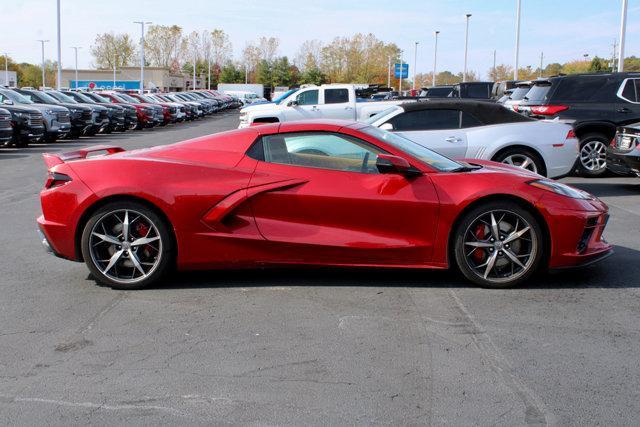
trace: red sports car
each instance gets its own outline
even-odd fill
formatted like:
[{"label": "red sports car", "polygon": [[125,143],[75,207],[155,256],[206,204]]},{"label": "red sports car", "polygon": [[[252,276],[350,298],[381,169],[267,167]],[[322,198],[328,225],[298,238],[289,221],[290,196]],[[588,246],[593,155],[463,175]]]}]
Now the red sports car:
[{"label": "red sports car", "polygon": [[488,287],[508,287],[522,282],[538,269],[570,267],[593,262],[611,254],[612,247],[601,238],[608,216],[608,206],[587,193],[518,168],[487,161],[456,162],[392,133],[362,123],[309,121],[266,125],[212,135],[170,145],[126,152],[119,147],[99,146],[60,155],[44,154],[50,174],[41,195],[43,215],[38,219],[44,245],[61,258],[85,262],[97,282],[119,289],[143,288],[157,281],[172,267],[182,270],[288,265],[319,265],[445,269],[456,265],[471,282]]}]

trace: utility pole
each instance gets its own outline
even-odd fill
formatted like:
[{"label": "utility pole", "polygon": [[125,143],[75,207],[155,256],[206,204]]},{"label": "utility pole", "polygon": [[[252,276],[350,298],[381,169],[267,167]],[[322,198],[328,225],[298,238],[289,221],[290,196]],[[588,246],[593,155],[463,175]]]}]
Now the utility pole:
[{"label": "utility pole", "polygon": [[466,14],[466,22],[465,39],[464,60],[463,78],[463,82],[466,82],[467,70],[467,64],[468,42],[469,20],[469,18],[473,15],[469,14]]},{"label": "utility pole", "polygon": [[616,62],[617,44],[617,39],[614,38],[613,46],[613,50],[611,67],[611,71],[614,72],[616,69]]},{"label": "utility pole", "polygon": [[626,29],[627,10],[628,0],[622,0],[622,10],[620,28],[620,37],[618,59],[618,63],[617,72],[624,72],[624,53]]},{"label": "utility pole", "polygon": [[248,84],[248,64],[245,63],[245,84]]},{"label": "utility pole", "polygon": [[37,40],[41,43],[42,61],[42,86],[43,88],[46,86],[45,81],[45,63],[44,44],[47,42],[49,42],[49,40]]},{"label": "utility pole", "polygon": [[514,76],[514,80],[518,80],[519,55],[520,32],[521,10],[521,0],[517,0],[516,26],[516,38],[515,55]]},{"label": "utility pole", "polygon": [[387,87],[390,88],[391,82],[391,57],[389,54],[388,59],[388,72]]},{"label": "utility pole", "polygon": [[437,54],[438,38],[438,34],[441,32],[436,30],[434,33],[435,38],[434,55],[433,73],[432,76],[432,86],[436,86],[436,80],[437,60]]},{"label": "utility pole", "polygon": [[494,48],[493,55],[493,71],[494,77],[497,81],[497,77],[496,60],[496,51]]},{"label": "utility pole", "polygon": [[196,88],[196,77],[197,57],[197,51],[198,50],[194,49],[193,66],[193,79],[192,90],[195,90]]},{"label": "utility pole", "polygon": [[207,54],[207,66],[208,72],[207,89],[210,90],[211,88],[211,84],[210,86],[211,80],[211,69],[210,56],[208,52]]},{"label": "utility pole", "polygon": [[81,47],[71,47],[75,52],[75,88],[77,91],[78,87],[78,49],[81,49]]},{"label": "utility pole", "polygon": [[400,50],[400,61],[399,80],[399,86],[398,93],[399,91],[399,96],[401,96],[402,86],[403,65],[403,52],[404,51]]},{"label": "utility pole", "polygon": [[[62,82],[62,75],[61,52],[61,21],[60,4],[60,0],[57,0],[57,65],[58,63],[57,70],[57,89],[60,90]],[[77,82],[77,75],[76,80]]]},{"label": "utility pole", "polygon": [[541,52],[540,59],[540,68],[539,75],[540,79],[542,77],[543,67],[543,62],[544,54],[545,53]]},{"label": "utility pole", "polygon": [[414,51],[413,78],[413,83],[412,88],[415,92],[416,88],[416,79],[417,59],[417,49],[419,42],[416,41],[414,47]]},{"label": "utility pole", "polygon": [[117,55],[117,51],[114,51],[114,55],[113,70],[113,88],[111,89],[115,90],[116,88],[116,73]]},{"label": "utility pole", "polygon": [[139,93],[142,94],[144,93],[144,64],[145,60],[144,49],[144,30],[145,24],[150,24],[153,22],[143,21],[134,21],[134,23],[142,25],[141,26],[140,52],[140,84]]},{"label": "utility pole", "polygon": [[8,87],[9,86],[9,82],[8,67],[8,53],[6,52],[4,53],[5,59],[5,83]]}]

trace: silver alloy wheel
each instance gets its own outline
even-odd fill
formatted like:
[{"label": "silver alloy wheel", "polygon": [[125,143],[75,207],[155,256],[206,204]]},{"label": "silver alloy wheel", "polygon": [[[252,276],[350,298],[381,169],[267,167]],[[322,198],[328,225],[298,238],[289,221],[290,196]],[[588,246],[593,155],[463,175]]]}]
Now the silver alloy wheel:
[{"label": "silver alloy wheel", "polygon": [[496,283],[502,283],[515,280],[522,276],[530,269],[536,258],[538,247],[538,241],[531,225],[521,216],[514,212],[505,210],[493,210],[482,214],[472,221],[465,231],[464,238],[464,252],[465,260],[470,269],[482,279]]},{"label": "silver alloy wheel", "polygon": [[580,151],[580,160],[583,167],[589,171],[596,172],[606,168],[606,153],[607,147],[602,141],[594,140],[583,145]]},{"label": "silver alloy wheel", "polygon": [[162,256],[162,239],[155,224],[145,215],[137,211],[129,209],[122,209],[109,212],[102,216],[93,226],[89,239],[89,249],[93,263],[106,277],[118,283],[129,284],[140,282],[153,273],[160,263]]},{"label": "silver alloy wheel", "polygon": [[533,172],[538,173],[537,167],[534,160],[526,154],[514,154],[507,157],[501,161],[503,163],[522,168]]}]

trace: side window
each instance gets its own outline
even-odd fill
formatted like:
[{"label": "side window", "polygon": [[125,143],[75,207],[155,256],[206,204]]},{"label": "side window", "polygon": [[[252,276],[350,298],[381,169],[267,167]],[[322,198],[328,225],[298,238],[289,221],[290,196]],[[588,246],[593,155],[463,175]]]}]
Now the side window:
[{"label": "side window", "polygon": [[[304,133],[297,133],[270,135],[262,137],[263,157],[266,162],[314,168],[377,174],[376,161],[377,155],[384,152],[363,141],[343,135],[320,132],[308,132]],[[250,156],[255,158],[254,153],[248,152]]]},{"label": "side window", "polygon": [[303,92],[298,95],[297,98],[298,105],[317,105],[318,103],[318,90],[310,90]]},{"label": "side window", "polygon": [[483,126],[484,124],[472,114],[464,111],[462,111],[461,114],[461,127],[464,128],[474,127],[479,126]]},{"label": "side window", "polygon": [[633,102],[637,102],[636,86],[636,82],[634,79],[630,79],[628,80],[627,80],[623,88],[621,93],[621,97],[628,101]]},{"label": "side window", "polygon": [[347,103],[349,100],[349,94],[348,89],[325,89],[324,94],[325,98],[323,103],[328,104]]},{"label": "side window", "polygon": [[466,96],[469,98],[474,98],[485,99],[489,98],[488,86],[481,84],[469,84],[467,87],[467,91]]},{"label": "side window", "polygon": [[427,109],[423,110],[406,112],[390,119],[388,123],[392,124],[395,131],[439,130],[448,129],[458,129],[460,126],[460,119],[459,110],[449,109]]},{"label": "side window", "polygon": [[[601,91],[601,89],[607,85],[609,79],[605,76],[583,76],[585,77],[566,78],[561,81],[553,97],[559,101],[566,101],[583,102],[596,100],[603,101]],[[612,93],[615,94],[615,88]]]}]

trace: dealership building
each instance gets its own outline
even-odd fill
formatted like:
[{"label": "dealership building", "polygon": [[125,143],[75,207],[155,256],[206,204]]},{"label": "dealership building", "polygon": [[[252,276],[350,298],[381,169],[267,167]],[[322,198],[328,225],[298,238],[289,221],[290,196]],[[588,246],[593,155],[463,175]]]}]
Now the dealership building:
[{"label": "dealership building", "polygon": [[[75,69],[62,69],[62,86],[70,88],[92,88],[109,90],[114,88],[114,84],[116,89],[140,89],[140,67],[123,67],[116,70],[115,75],[113,70],[98,70],[78,69],[78,79],[76,87],[75,77],[76,73]],[[160,91],[182,91],[186,89],[191,89],[192,79],[180,73],[172,73],[169,68],[157,67],[144,67],[144,89],[156,89]],[[203,82],[199,78],[196,83],[196,87],[202,87]]]}]

